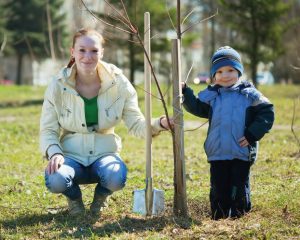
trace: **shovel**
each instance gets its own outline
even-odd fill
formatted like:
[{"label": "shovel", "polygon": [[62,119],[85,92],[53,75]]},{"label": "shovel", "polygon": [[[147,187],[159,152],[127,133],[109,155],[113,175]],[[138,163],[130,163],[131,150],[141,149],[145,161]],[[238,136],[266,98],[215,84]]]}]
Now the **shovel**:
[{"label": "shovel", "polygon": [[[136,190],[133,192],[134,196],[133,208],[133,212],[136,213],[149,216],[154,215],[160,215],[164,210],[164,192],[161,190],[153,189],[152,166],[152,144],[151,115],[151,69],[148,63],[146,56],[144,56],[144,68],[145,90],[145,109],[146,131],[146,189]],[[147,11],[144,15],[145,26],[144,27],[145,34],[144,35],[144,40],[145,48],[150,59],[150,15]]]}]

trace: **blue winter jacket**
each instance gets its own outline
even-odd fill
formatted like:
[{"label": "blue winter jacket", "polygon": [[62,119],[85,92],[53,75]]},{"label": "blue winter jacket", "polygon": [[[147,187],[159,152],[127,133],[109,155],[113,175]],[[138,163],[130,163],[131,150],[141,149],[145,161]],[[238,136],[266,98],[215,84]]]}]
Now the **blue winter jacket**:
[{"label": "blue winter jacket", "polygon": [[[209,119],[209,126],[206,140],[204,144],[205,151],[209,161],[237,159],[254,162],[256,159],[258,147],[258,142],[272,127],[274,120],[273,104],[265,97],[250,83],[246,81],[240,81],[231,87],[223,87],[219,85],[209,86],[198,94],[198,98],[194,96],[192,89],[188,87],[183,89],[184,99],[183,106],[189,112],[197,116]],[[246,147],[240,147],[238,140],[245,135],[250,145]]]}]

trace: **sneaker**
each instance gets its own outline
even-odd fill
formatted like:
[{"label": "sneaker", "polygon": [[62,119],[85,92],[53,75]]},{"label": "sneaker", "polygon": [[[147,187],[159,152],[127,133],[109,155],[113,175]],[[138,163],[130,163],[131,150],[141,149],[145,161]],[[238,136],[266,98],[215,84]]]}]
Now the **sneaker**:
[{"label": "sneaker", "polygon": [[108,196],[101,195],[95,194],[94,195],[93,201],[90,207],[90,210],[93,215],[100,215],[104,208],[108,206],[107,200],[108,202]]},{"label": "sneaker", "polygon": [[69,211],[70,215],[74,215],[72,216],[78,215],[86,213],[85,212],[84,204],[83,203],[82,198],[76,199],[77,200],[72,200],[68,198],[67,197]]}]

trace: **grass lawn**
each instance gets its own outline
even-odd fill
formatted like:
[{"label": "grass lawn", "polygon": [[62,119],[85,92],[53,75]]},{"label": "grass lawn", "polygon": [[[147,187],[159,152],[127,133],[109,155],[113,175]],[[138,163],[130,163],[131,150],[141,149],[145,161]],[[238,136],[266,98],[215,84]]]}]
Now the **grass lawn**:
[{"label": "grass lawn", "polygon": [[[127,184],[123,190],[113,194],[109,205],[98,220],[87,215],[76,218],[67,215],[67,203],[63,196],[49,193],[44,184],[43,172],[47,162],[43,160],[38,148],[39,119],[44,88],[30,87],[0,86],[0,188],[0,239],[157,239],[300,239],[300,148],[290,129],[293,112],[293,101],[300,96],[300,86],[291,85],[260,86],[260,90],[275,104],[276,119],[274,129],[261,140],[259,159],[252,168],[251,177],[252,200],[253,208],[249,214],[239,219],[214,221],[210,220],[209,191],[209,167],[202,147],[206,134],[206,126],[196,130],[185,132],[185,153],[189,218],[178,218],[173,216],[173,159],[171,137],[169,133],[165,132],[153,139],[153,168],[155,188],[164,190],[166,210],[163,216],[146,218],[132,213],[132,190],[145,189],[145,160],[144,141],[128,135],[127,130],[122,124],[115,130],[123,138],[123,150],[121,154],[129,169]],[[95,185],[82,186],[84,201],[88,208],[91,201]],[[298,98],[297,105],[295,127],[296,134],[300,139],[300,103]],[[153,116],[157,117],[163,114],[159,100],[153,99]],[[185,113],[185,120],[198,126],[205,121]],[[143,92],[139,89],[140,105],[143,110]],[[196,92],[205,86],[193,86]]]}]

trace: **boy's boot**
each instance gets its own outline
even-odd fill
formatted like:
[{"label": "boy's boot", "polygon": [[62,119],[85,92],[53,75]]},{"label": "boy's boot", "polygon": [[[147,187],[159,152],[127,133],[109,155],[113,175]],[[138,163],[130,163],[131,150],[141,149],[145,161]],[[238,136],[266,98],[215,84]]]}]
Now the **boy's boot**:
[{"label": "boy's boot", "polygon": [[106,195],[100,195],[95,193],[94,196],[93,201],[90,207],[90,210],[93,215],[100,215],[103,209],[108,206],[107,202],[108,200],[108,196]]},{"label": "boy's boot", "polygon": [[77,200],[72,200],[69,198],[67,198],[68,206],[70,215],[74,216],[77,215],[84,214],[85,212],[84,204],[83,203],[82,198],[76,199]]}]

